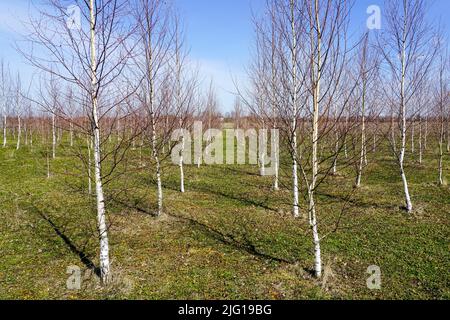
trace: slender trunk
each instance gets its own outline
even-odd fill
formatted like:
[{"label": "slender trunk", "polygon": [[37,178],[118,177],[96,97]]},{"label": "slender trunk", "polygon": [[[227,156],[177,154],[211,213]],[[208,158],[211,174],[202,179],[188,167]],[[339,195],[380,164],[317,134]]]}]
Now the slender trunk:
[{"label": "slender trunk", "polygon": [[161,172],[161,167],[160,162],[156,148],[156,134],[154,126],[154,120],[152,120],[152,146],[153,156],[156,163],[156,168],[157,190],[157,203],[158,207],[156,216],[157,215],[158,216],[162,215],[162,207],[163,195],[162,191]]},{"label": "slender trunk", "polygon": [[419,121],[419,164],[422,164],[423,151],[422,138],[423,140],[422,133],[422,120],[420,116]]},{"label": "slender trunk", "polygon": [[[180,172],[180,192],[183,193],[185,192],[184,179],[184,172],[183,163],[184,159],[183,158],[185,143],[184,135],[182,135],[181,148],[181,153],[179,162]],[[180,119],[180,129],[182,125],[182,122]]]},{"label": "slender trunk", "polygon": [[[445,123],[445,108],[447,99],[444,100],[444,96],[449,92],[445,90],[444,69],[443,61],[441,59],[441,66],[439,74],[439,82],[440,86],[439,91],[439,95],[440,99],[439,100],[440,122],[439,143],[439,151],[438,174],[438,178],[439,186],[444,185],[443,174],[443,160],[444,148],[443,144],[444,144],[445,131],[444,127]],[[449,127],[447,121],[447,141],[449,132],[448,131]],[[449,146],[447,142],[447,152]]]},{"label": "slender trunk", "polygon": [[[410,213],[413,209],[412,204],[410,197],[407,179],[404,169],[404,161],[406,146],[406,131],[407,127],[406,122],[406,111],[405,90],[406,50],[406,40],[407,39],[403,38],[403,42],[401,61],[401,75],[400,98],[401,136],[401,147],[400,151],[399,162],[400,172],[403,184],[405,197],[406,210]],[[406,26],[405,24],[403,33],[405,38],[406,30]],[[405,14],[406,17],[406,11]]]},{"label": "slender trunk", "polygon": [[[276,75],[275,56],[276,52],[275,41],[275,28],[272,20],[272,36],[271,69],[272,82],[271,85],[271,92],[272,96],[271,98],[273,125],[272,127],[275,131],[277,128],[277,123],[276,119],[277,115],[275,110],[276,90]],[[274,172],[273,189],[278,192],[279,188],[279,153],[278,146],[276,143],[274,153],[275,156],[274,161]]]},{"label": "slender trunk", "polygon": [[311,60],[313,92],[313,117],[312,148],[312,178],[308,193],[309,199],[309,219],[313,234],[314,252],[314,264],[315,276],[320,279],[322,271],[320,240],[318,230],[318,226],[314,196],[316,185],[316,181],[318,173],[318,160],[317,156],[319,133],[319,110],[320,88],[321,70],[322,66],[321,51],[321,27],[319,17],[319,5],[318,0],[315,0],[315,16],[316,42],[313,41],[313,36],[311,33],[311,51],[314,52],[314,46],[317,45],[316,57],[317,61]]},{"label": "slender trunk", "polygon": [[70,147],[73,147],[73,124],[71,120],[70,123]]},{"label": "slender trunk", "polygon": [[57,140],[56,133],[56,122],[54,113],[52,113],[52,158],[55,159],[56,157],[56,142],[57,144],[56,138]]},{"label": "slender trunk", "polygon": [[444,122],[442,119],[440,128],[439,147],[439,154],[438,173],[438,178],[439,186],[441,186],[444,184],[443,177],[443,153],[444,135],[445,135],[444,130]]},{"label": "slender trunk", "polygon": [[[151,35],[148,35],[147,52],[147,71],[148,98],[148,108],[150,124],[150,135],[152,154],[156,164],[157,193],[157,209],[156,216],[162,216],[162,208],[163,198],[161,178],[161,167],[157,147],[157,142],[156,123],[154,111],[154,98],[155,92],[154,92],[153,69],[152,71],[153,63],[153,56],[152,39]],[[149,30],[146,32],[154,32]]]},{"label": "slender trunk", "polygon": [[5,148],[7,144],[7,116],[8,115],[4,114],[3,119],[3,148]]},{"label": "slender trunk", "polygon": [[[344,155],[347,160],[348,156],[348,153],[347,140],[345,135],[344,137],[344,142],[343,140],[344,146],[343,144],[344,151]],[[349,116],[347,111],[345,121],[345,130],[348,130]]]},{"label": "slender trunk", "polygon": [[99,253],[101,279],[103,284],[108,284],[110,277],[109,248],[106,219],[105,204],[101,171],[101,162],[100,131],[98,118],[99,118],[97,106],[98,101],[96,88],[98,84],[96,71],[97,67],[96,56],[95,29],[96,24],[94,10],[94,0],[90,0],[90,32],[91,68],[91,79],[92,91],[91,95],[92,109],[92,122],[94,158],[94,174],[96,191],[97,213],[97,220],[100,242],[100,255]]},{"label": "slender trunk", "polygon": [[[265,176],[265,150],[261,147],[263,146],[259,146],[259,150],[260,168],[260,176]],[[263,119],[262,124],[262,129],[265,130],[265,124]]]},{"label": "slender trunk", "polygon": [[20,148],[21,136],[21,120],[20,116],[17,117],[18,123],[18,127],[17,144],[16,149],[18,150]]},{"label": "slender trunk", "polygon": [[310,223],[312,230],[313,235],[314,253],[314,268],[316,277],[319,278],[321,277],[322,268],[321,255],[320,240],[318,230],[316,214],[314,198],[314,191],[310,190],[309,199]]},{"label": "slender trunk", "polygon": [[[182,105],[182,88],[181,83],[182,69],[180,53],[179,39],[178,24],[176,24],[175,46],[176,54],[175,52],[176,64],[176,102],[178,111],[181,113]],[[180,192],[183,193],[185,192],[184,175],[184,169],[183,165],[184,157],[183,159],[184,153],[185,144],[184,133],[181,138],[182,139],[181,144],[181,152],[179,161],[180,175]],[[179,124],[179,129],[181,130],[183,126],[183,121],[180,115]],[[165,119],[168,121],[168,117]],[[167,127],[168,129],[168,122]],[[170,144],[169,149],[170,151]]]},{"label": "slender trunk", "polygon": [[[273,189],[276,191],[280,190],[279,189],[279,157],[278,152],[279,152],[277,143],[276,145],[275,143],[274,148],[275,148],[274,153],[274,172]],[[274,122],[273,128],[274,130],[276,129],[276,125]]]},{"label": "slender trunk", "polygon": [[295,23],[296,20],[295,15],[295,4],[294,0],[290,0],[291,18],[292,46],[292,54],[291,58],[292,68],[292,117],[291,128],[292,140],[291,144],[292,160],[293,165],[292,169],[293,189],[293,216],[296,218],[300,216],[299,211],[299,190],[298,179],[297,146],[297,112],[298,114],[297,105],[297,93],[298,89],[297,85],[297,31]]},{"label": "slender trunk", "polygon": [[[365,125],[365,110],[366,86],[366,82],[365,75],[363,75],[363,85],[362,98],[361,119],[361,150],[358,169],[356,182],[355,187],[359,188],[361,184],[361,180],[363,168],[363,164],[366,152],[366,146]],[[363,68],[363,73],[365,73],[365,71]]]},{"label": "slender trunk", "polygon": [[88,176],[88,194],[91,195],[92,193],[92,177],[91,168],[92,164],[91,160],[92,156],[91,157],[92,143],[92,139],[89,135],[87,139],[88,158],[88,166],[87,170]]},{"label": "slender trunk", "polygon": [[415,151],[414,137],[415,135],[415,122],[416,121],[412,120],[411,127],[411,153],[413,153],[414,155]]}]

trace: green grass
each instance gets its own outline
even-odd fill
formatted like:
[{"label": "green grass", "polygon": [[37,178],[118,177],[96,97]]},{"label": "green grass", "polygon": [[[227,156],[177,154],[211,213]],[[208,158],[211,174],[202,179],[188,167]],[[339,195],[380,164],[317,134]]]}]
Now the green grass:
[{"label": "green grass", "polygon": [[[435,184],[437,163],[432,149],[428,151],[421,166],[409,157],[406,169],[416,210],[409,216],[400,208],[403,201],[401,182],[397,170],[388,153],[369,154],[369,166],[363,174],[363,186],[357,190],[352,190],[353,174],[351,168],[341,170],[339,175],[330,178],[317,190],[319,230],[322,235],[330,234],[322,241],[323,260],[331,275],[325,284],[312,278],[313,255],[310,230],[305,219],[296,220],[290,217],[289,166],[283,168],[282,184],[287,187],[278,192],[271,191],[271,177],[259,177],[257,166],[186,166],[186,194],[178,193],[178,168],[165,163],[163,176],[165,217],[158,219],[151,216],[156,201],[152,167],[136,169],[136,149],[129,157],[127,175],[116,177],[107,187],[113,283],[104,289],[89,267],[91,263],[98,265],[94,200],[80,190],[86,190],[86,178],[66,174],[79,172],[80,165],[66,148],[59,147],[57,160],[51,161],[52,177],[47,179],[45,154],[40,146],[25,146],[17,151],[11,146],[0,150],[0,299],[300,299],[450,299],[450,190],[448,186],[440,187]],[[83,271],[84,280],[81,290],[73,291],[66,288],[67,266],[78,265]],[[367,268],[371,265],[379,265],[382,273],[382,290],[370,290],[366,288]],[[332,232],[341,213],[342,218],[337,231]],[[450,163],[447,155],[445,166],[447,176]],[[302,213],[307,209],[302,199]]]}]

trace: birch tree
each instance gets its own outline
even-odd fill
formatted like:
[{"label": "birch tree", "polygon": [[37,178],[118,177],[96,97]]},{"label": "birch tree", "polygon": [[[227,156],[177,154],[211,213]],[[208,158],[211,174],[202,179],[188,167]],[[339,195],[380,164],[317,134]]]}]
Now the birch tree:
[{"label": "birch tree", "polygon": [[439,186],[444,185],[443,168],[444,151],[445,133],[446,117],[448,117],[448,114],[446,114],[449,103],[450,92],[448,86],[449,73],[450,61],[447,53],[444,48],[440,47],[440,53],[439,62],[437,70],[438,75],[437,84],[437,89],[435,95],[436,104],[437,110],[438,124],[438,150],[439,148],[438,156],[438,182]]},{"label": "birch tree", "polygon": [[[172,111],[179,124],[179,129],[188,129],[192,124],[192,117],[194,110],[194,104],[199,101],[195,96],[198,92],[198,70],[188,60],[188,51],[185,47],[185,41],[184,32],[181,23],[181,17],[176,13],[174,17],[175,39],[174,70],[175,78],[174,89],[175,97],[174,101],[175,105]],[[186,143],[190,143],[190,141],[185,141],[184,135],[181,136],[181,144],[179,164],[180,174],[180,192],[185,193],[185,186],[184,161],[191,163],[191,159],[185,159],[184,154]],[[171,130],[165,133],[170,134]]]},{"label": "birch tree", "polygon": [[[340,102],[341,109],[336,115],[342,115],[347,108],[356,84],[348,86],[349,79],[343,79],[344,67],[347,62],[347,49],[344,41],[347,35],[348,20],[350,7],[346,1],[338,0],[316,0],[312,1],[305,1],[303,9],[309,42],[305,47],[305,60],[308,64],[305,71],[308,75],[308,99],[311,103],[311,129],[309,136],[311,146],[309,159],[300,162],[303,179],[307,187],[308,211],[308,219],[312,232],[314,251],[314,268],[316,277],[322,276],[321,240],[318,228],[319,223],[318,219],[315,193],[318,186],[329,174],[331,167],[320,171],[319,164],[324,162],[319,160],[318,153],[319,143],[326,141],[327,134],[333,132],[333,128],[340,122],[340,117],[334,118],[332,123],[327,124],[325,119],[330,118],[328,115],[333,105]],[[324,123],[321,133],[319,123],[322,118]],[[339,150],[332,157],[337,157]]]},{"label": "birch tree", "polygon": [[19,74],[17,74],[16,80],[14,84],[14,110],[16,114],[17,122],[17,133],[16,150],[19,150],[21,144],[22,130],[22,113],[24,109],[24,107],[22,99],[23,92],[22,91],[22,84],[21,79]]},{"label": "birch tree", "polygon": [[405,160],[407,125],[407,120],[412,111],[411,104],[411,99],[418,87],[422,83],[431,63],[434,53],[432,42],[433,38],[431,26],[425,22],[425,2],[421,0],[390,0],[386,2],[385,11],[386,20],[384,31],[378,42],[378,48],[389,70],[393,87],[393,95],[390,99],[393,104],[393,110],[397,108],[398,120],[397,124],[400,132],[400,145],[396,149],[394,137],[391,141],[392,150],[398,166],[403,185],[406,211],[410,213],[413,209],[405,168]]},{"label": "birch tree", "polygon": [[370,53],[369,34],[366,33],[362,41],[359,49],[358,72],[361,89],[360,102],[361,107],[359,117],[360,115],[360,152],[357,170],[357,175],[355,184],[355,188],[359,188],[361,184],[361,179],[366,157],[367,157],[367,146],[366,123],[368,96],[369,87],[378,69],[377,59]]},{"label": "birch tree", "polygon": [[[132,43],[128,42],[132,27],[129,19],[125,19],[126,9],[126,2],[121,0],[78,0],[74,3],[80,11],[80,20],[73,23],[68,15],[67,8],[62,0],[48,0],[45,7],[39,13],[38,18],[30,17],[29,26],[29,34],[25,36],[26,43],[18,49],[27,60],[34,66],[59,81],[63,81],[76,87],[81,97],[86,97],[85,115],[89,123],[89,130],[84,131],[90,133],[92,140],[95,193],[99,247],[99,266],[102,283],[107,284],[111,281],[110,252],[108,237],[107,213],[105,199],[105,177],[109,177],[112,172],[102,172],[102,165],[109,159],[115,162],[123,158],[123,154],[118,156],[116,151],[110,152],[103,151],[102,122],[106,115],[124,100],[123,92],[115,87],[111,90],[115,82],[123,75],[132,51]],[[112,164],[112,171],[117,166]]]},{"label": "birch tree", "polygon": [[3,59],[0,62],[0,88],[1,100],[0,100],[2,111],[2,116],[3,138],[3,148],[7,147],[7,122],[9,110],[9,106],[11,103],[10,77],[10,74],[8,66],[5,63]]},{"label": "birch tree", "polygon": [[[196,82],[189,83],[186,77],[186,59],[187,55],[183,48],[183,40],[179,18],[175,15],[171,6],[163,1],[158,0],[154,1],[139,0],[134,8],[134,12],[138,33],[140,55],[135,59],[139,75],[143,79],[139,94],[139,99],[146,114],[146,122],[144,130],[144,135],[149,143],[153,161],[155,165],[155,171],[157,190],[157,205],[156,216],[161,216],[163,212],[162,165],[162,161],[169,155],[171,150],[170,143],[171,133],[182,125],[184,116],[188,113],[192,102],[192,90]],[[184,192],[184,177],[180,183],[180,190]],[[180,176],[184,176],[183,166],[180,162]]]}]

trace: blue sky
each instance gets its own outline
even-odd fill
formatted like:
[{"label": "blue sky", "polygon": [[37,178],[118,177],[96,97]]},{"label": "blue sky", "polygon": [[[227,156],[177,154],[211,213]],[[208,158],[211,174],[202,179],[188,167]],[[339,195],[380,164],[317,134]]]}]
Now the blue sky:
[{"label": "blue sky", "polygon": [[[201,76],[206,84],[212,76],[216,85],[222,111],[231,111],[234,99],[234,88],[232,77],[245,84],[245,68],[250,60],[250,54],[253,43],[253,36],[252,13],[260,13],[264,8],[264,0],[173,0],[185,21],[187,38],[190,49],[192,59],[199,62],[201,69]],[[23,74],[22,79],[29,79],[31,71],[24,63],[22,59],[11,46],[17,38],[17,33],[23,30],[19,21],[27,19],[29,0],[0,0],[0,56],[10,63],[12,70],[18,70]],[[369,5],[378,5],[383,9],[383,0],[356,0],[351,19],[351,31],[356,34],[364,33],[367,16],[366,10]],[[430,17],[436,21],[440,19],[445,22],[446,15],[450,14],[450,0],[428,0],[431,4]],[[447,36],[449,35],[447,24]]]}]

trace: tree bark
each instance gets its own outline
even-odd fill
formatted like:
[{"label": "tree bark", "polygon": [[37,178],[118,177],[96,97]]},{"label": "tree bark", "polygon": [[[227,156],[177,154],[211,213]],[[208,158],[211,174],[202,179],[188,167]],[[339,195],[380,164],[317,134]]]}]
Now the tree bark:
[{"label": "tree bark", "polygon": [[96,56],[95,26],[96,26],[94,7],[94,0],[90,0],[90,34],[91,72],[91,79],[92,91],[91,95],[92,109],[92,121],[94,158],[94,175],[96,191],[97,213],[97,220],[100,242],[100,253],[99,255],[101,279],[103,284],[108,284],[110,277],[109,246],[108,239],[106,219],[105,204],[101,171],[101,163],[100,130],[98,118],[98,106],[97,91]]}]

